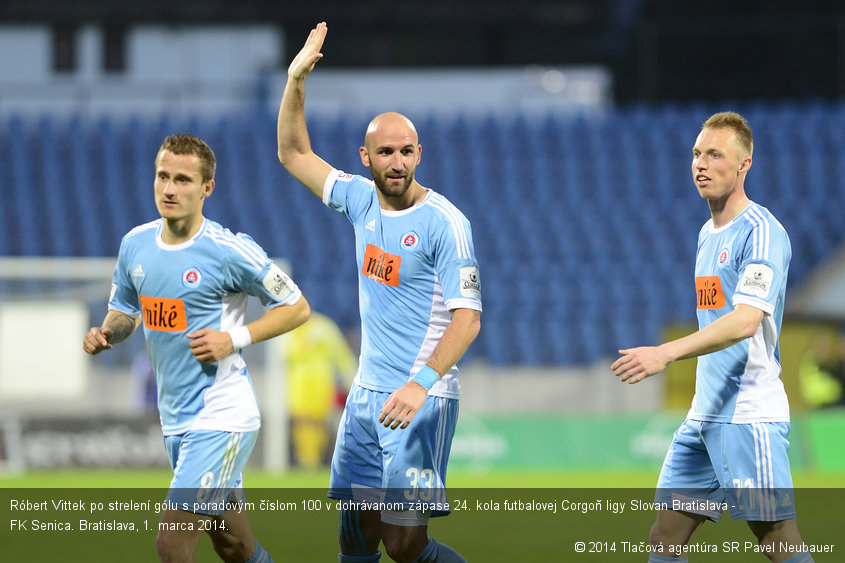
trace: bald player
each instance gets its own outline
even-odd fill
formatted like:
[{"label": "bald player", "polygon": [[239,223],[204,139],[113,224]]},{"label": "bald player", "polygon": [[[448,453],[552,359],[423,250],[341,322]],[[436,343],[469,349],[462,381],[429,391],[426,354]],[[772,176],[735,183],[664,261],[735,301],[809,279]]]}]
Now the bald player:
[{"label": "bald player", "polygon": [[335,169],[311,151],[304,113],[304,81],[319,59],[327,30],[324,22],[312,30],[304,46],[291,63],[278,117],[278,156],[284,167],[329,207],[344,214],[354,226],[362,336],[360,364],[340,422],[332,464],[329,497],[341,500],[339,561],[367,562],[380,560],[379,544],[397,562],[466,561],[455,550],[427,536],[428,518],[449,514],[449,504],[445,494],[446,466],[457,419],[460,390],[456,364],[480,331],[481,297],[479,272],[468,219],[445,197],[419,184],[414,176],[422,151],[413,122],[395,112],[381,113],[370,122],[360,152],[361,162],[371,170],[372,180]]}]

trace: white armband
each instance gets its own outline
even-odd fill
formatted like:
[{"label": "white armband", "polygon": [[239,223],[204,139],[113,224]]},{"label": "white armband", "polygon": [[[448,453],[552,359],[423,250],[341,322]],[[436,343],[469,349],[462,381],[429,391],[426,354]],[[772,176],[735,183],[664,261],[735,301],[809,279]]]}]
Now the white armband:
[{"label": "white armband", "polygon": [[233,346],[236,352],[249,345],[252,344],[252,339],[251,334],[246,326],[241,326],[227,332],[231,338]]}]

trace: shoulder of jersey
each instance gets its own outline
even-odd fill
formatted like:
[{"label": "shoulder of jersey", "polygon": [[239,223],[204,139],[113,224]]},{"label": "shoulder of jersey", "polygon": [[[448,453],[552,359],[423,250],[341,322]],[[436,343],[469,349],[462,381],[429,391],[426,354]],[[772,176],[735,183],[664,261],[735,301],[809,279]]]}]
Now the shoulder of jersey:
[{"label": "shoulder of jersey", "polygon": [[750,207],[743,216],[745,228],[749,231],[761,230],[768,234],[773,228],[775,231],[784,230],[782,226],[772,214],[764,207],[755,204]]},{"label": "shoulder of jersey", "polygon": [[354,182],[363,182],[374,187],[375,185],[373,180],[357,174],[348,173],[343,171],[338,170],[339,173],[335,181]]},{"label": "shoulder of jersey", "polygon": [[764,222],[769,224],[777,230],[785,231],[785,229],[776,217],[765,207],[758,204],[754,204],[746,215],[746,220],[753,226],[759,226]]},{"label": "shoulder of jersey", "polygon": [[125,236],[125,238],[129,238],[134,237],[142,233],[151,231],[155,232],[159,226],[163,222],[160,218],[137,226],[130,230]]},{"label": "shoulder of jersey", "polygon": [[206,230],[203,236],[222,249],[236,253],[255,265],[255,267],[261,269],[268,260],[266,253],[249,235],[242,233],[235,233],[216,222],[208,220]]},{"label": "shoulder of jersey", "polygon": [[427,203],[430,208],[437,211],[445,221],[452,222],[468,222],[468,220],[460,210],[444,196],[432,190]]}]

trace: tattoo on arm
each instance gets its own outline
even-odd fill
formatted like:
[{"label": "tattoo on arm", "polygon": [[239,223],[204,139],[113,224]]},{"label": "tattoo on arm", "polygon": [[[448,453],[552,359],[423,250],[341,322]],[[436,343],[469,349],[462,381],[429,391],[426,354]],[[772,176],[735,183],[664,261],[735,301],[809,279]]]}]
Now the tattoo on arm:
[{"label": "tattoo on arm", "polygon": [[130,316],[112,311],[106,317],[104,321],[103,326],[111,329],[113,334],[109,342],[113,344],[121,342],[130,336],[134,331],[139,323]]}]

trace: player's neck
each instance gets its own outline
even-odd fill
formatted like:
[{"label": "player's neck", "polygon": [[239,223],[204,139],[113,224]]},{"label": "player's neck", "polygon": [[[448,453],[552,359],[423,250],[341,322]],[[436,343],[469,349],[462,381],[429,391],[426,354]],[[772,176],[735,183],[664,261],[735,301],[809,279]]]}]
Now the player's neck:
[{"label": "player's neck", "polygon": [[721,228],[729,223],[738,216],[752,203],[743,190],[733,193],[724,199],[708,200],[714,227]]},{"label": "player's neck", "polygon": [[204,221],[204,216],[200,216],[180,219],[164,219],[161,234],[161,239],[164,244],[171,245],[177,245],[186,242],[196,235],[199,231]]},{"label": "player's neck", "polygon": [[424,200],[428,193],[428,189],[422,186],[414,180],[404,194],[395,197],[387,196],[379,190],[378,195],[380,206],[383,209],[391,211],[400,211],[411,208]]}]

